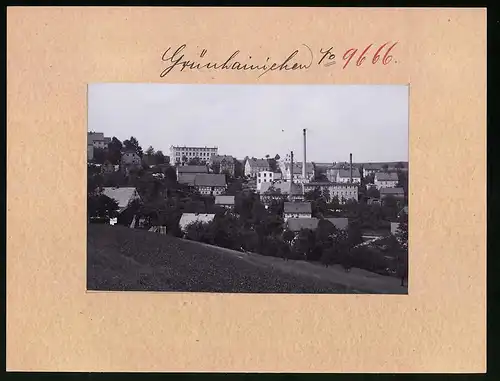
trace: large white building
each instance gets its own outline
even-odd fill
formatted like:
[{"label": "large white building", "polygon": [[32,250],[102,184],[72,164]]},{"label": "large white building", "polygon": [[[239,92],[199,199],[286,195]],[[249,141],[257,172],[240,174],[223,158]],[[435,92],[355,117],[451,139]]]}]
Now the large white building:
[{"label": "large white building", "polygon": [[208,162],[212,156],[218,154],[218,147],[198,147],[190,146],[192,147],[184,146],[170,146],[170,156],[172,163],[180,163],[183,161],[183,157],[187,158],[188,162],[191,159],[198,158],[201,160]]},{"label": "large white building", "polygon": [[256,187],[258,192],[260,192],[262,183],[270,182],[271,183],[275,180],[274,176],[275,176],[274,172],[270,171],[259,171],[257,175],[257,182]]}]

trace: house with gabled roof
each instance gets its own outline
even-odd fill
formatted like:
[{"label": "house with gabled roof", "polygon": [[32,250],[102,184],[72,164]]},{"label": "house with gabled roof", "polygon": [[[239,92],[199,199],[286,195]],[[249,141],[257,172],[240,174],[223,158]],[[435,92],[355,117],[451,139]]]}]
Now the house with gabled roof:
[{"label": "house with gabled roof", "polygon": [[203,195],[219,195],[225,192],[227,188],[226,179],[226,174],[196,174],[194,181],[194,187]]},{"label": "house with gabled roof", "polygon": [[[339,183],[351,183],[351,170],[349,169],[338,169],[336,173],[336,182]],[[352,183],[360,184],[361,182],[361,177],[360,172],[358,168],[352,168]]]},{"label": "house with gabled roof", "polygon": [[377,172],[376,174],[375,172],[374,182],[375,186],[380,190],[382,188],[392,188],[397,186],[399,180],[398,178],[398,174],[395,172]]},{"label": "house with gabled roof", "polygon": [[284,207],[283,216],[285,221],[291,218],[312,218],[312,207],[310,202],[285,202]]},{"label": "house with gabled roof", "polygon": [[255,178],[259,172],[264,171],[269,171],[270,169],[269,163],[268,160],[264,159],[248,158],[245,163],[244,172],[245,176]]},{"label": "house with gabled roof", "polygon": [[289,181],[283,181],[279,181],[271,182],[262,182],[259,190],[260,200],[263,204],[268,205],[273,201],[286,201],[284,200],[293,201],[299,201],[303,200],[303,193],[302,188],[300,184],[292,183]]},{"label": "house with gabled roof", "polygon": [[215,198],[215,205],[218,206],[229,209],[233,208],[235,204],[235,196],[225,195],[217,195]]},{"label": "house with gabled roof", "polygon": [[140,197],[135,187],[104,187],[101,193],[114,200],[118,203],[118,212],[120,214],[127,209],[129,205],[133,200],[140,199]]},{"label": "house with gabled roof", "polygon": [[209,161],[210,166],[217,165],[219,166],[219,173],[227,173],[231,176],[234,177],[235,165],[234,160],[235,162],[235,157],[228,155],[212,155]]},{"label": "house with gabled roof", "polygon": [[[315,175],[315,171],[314,164],[309,162],[306,163],[306,177],[304,180],[302,177],[302,162],[293,162],[293,181],[298,182],[308,182],[313,180]],[[290,161],[286,161],[281,164],[282,179],[290,181],[291,177],[291,171],[292,169]]]},{"label": "house with gabled roof", "polygon": [[215,217],[215,214],[190,213],[183,213],[179,221],[179,226],[182,232],[186,232],[188,226],[194,223],[199,222],[206,224],[207,224],[213,221]]},{"label": "house with gabled roof", "polygon": [[389,196],[396,197],[394,198],[400,199],[404,199],[405,196],[403,188],[381,188],[380,191],[380,197],[382,201]]}]

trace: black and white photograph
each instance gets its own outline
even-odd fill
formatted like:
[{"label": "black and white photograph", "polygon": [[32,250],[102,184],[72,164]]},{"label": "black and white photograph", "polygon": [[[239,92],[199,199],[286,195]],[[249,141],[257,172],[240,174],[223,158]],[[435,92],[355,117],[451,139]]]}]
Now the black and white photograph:
[{"label": "black and white photograph", "polygon": [[87,168],[87,291],[119,291],[306,294],[408,294],[409,85],[228,85],[128,83],[96,83],[88,85]]}]

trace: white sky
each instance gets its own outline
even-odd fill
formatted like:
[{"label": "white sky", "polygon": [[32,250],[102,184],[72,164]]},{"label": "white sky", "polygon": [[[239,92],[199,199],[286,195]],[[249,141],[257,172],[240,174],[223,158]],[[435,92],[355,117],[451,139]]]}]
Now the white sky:
[{"label": "white sky", "polygon": [[408,87],[403,85],[196,85],[102,83],[88,85],[88,131],[102,132],[109,137],[115,136],[122,141],[135,135],[144,151],[151,145],[169,156],[171,145],[203,146],[218,146],[220,154],[232,155],[240,159],[246,156],[261,158],[268,154],[274,157],[277,152],[282,158],[293,149],[297,161],[302,161],[303,150],[302,129],[307,128],[307,161],[324,162],[349,161],[349,152],[353,152],[353,162],[408,161]]}]

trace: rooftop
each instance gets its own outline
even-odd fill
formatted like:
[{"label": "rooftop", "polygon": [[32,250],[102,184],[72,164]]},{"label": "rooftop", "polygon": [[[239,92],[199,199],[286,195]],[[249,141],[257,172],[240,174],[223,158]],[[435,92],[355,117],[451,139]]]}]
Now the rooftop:
[{"label": "rooftop", "polygon": [[380,190],[380,194],[404,194],[404,189],[402,188],[381,188]]},{"label": "rooftop", "polygon": [[375,180],[382,181],[398,181],[398,177],[397,173],[393,172],[377,172],[375,175]]},{"label": "rooftop", "polygon": [[215,215],[216,214],[208,214],[188,213],[183,213],[180,219],[179,223],[181,230],[186,230],[187,226],[195,222],[209,223],[214,219]]},{"label": "rooftop", "polygon": [[226,186],[226,176],[223,174],[197,174],[194,181],[194,185],[197,186]]},{"label": "rooftop", "polygon": [[[350,176],[350,170],[348,169],[339,169],[338,174],[340,177],[345,178],[349,178]],[[353,168],[352,170],[352,174],[353,178],[358,178],[360,177],[360,173],[358,168]]]},{"label": "rooftop", "polygon": [[191,186],[194,186],[195,184],[195,179],[197,175],[196,173],[179,173],[177,180],[179,184],[183,184]]},{"label": "rooftop", "polygon": [[284,213],[308,213],[308,214],[312,213],[311,203],[309,202],[285,202],[284,205]]},{"label": "rooftop", "polygon": [[[297,173],[297,174],[302,172],[302,162],[294,162],[294,164],[293,168],[294,174]],[[308,162],[306,164],[306,171],[307,173],[311,173],[314,172],[314,166],[312,163]],[[285,165],[285,169],[288,170],[289,170],[290,166],[291,163],[286,163]]]},{"label": "rooftop", "polygon": [[104,187],[102,193],[108,197],[113,199],[117,201],[120,211],[124,210],[128,206],[129,202],[138,196],[137,191],[135,187]]},{"label": "rooftop", "polygon": [[215,197],[215,204],[218,205],[234,205],[235,203],[235,196],[232,196],[220,195]]},{"label": "rooftop", "polygon": [[[301,186],[295,183],[292,183],[288,181],[277,181],[272,183],[270,182],[265,182],[261,183],[260,193],[262,194],[268,192],[272,193],[291,194],[302,193]],[[276,192],[271,192],[273,188]]]},{"label": "rooftop", "polygon": [[178,173],[208,173],[208,169],[207,166],[202,166],[188,165],[184,165],[186,166],[181,166],[177,167]]},{"label": "rooftop", "polygon": [[252,167],[262,167],[269,168],[269,162],[265,159],[253,159],[249,158],[248,161],[249,165]]}]

